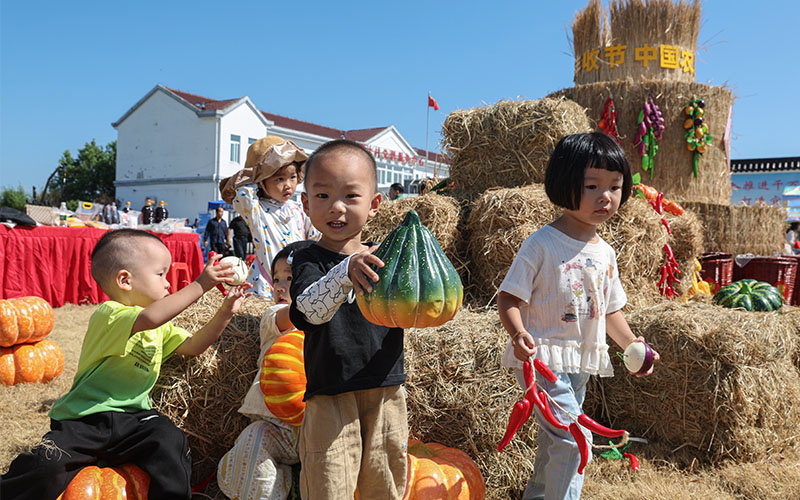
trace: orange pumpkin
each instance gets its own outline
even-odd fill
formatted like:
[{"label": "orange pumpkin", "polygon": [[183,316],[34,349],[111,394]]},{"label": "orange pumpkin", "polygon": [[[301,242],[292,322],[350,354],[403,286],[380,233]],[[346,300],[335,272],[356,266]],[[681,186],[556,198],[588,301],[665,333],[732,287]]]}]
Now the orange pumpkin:
[{"label": "orange pumpkin", "polygon": [[32,344],[19,344],[9,348],[0,348],[0,384],[8,386],[23,383],[48,382],[63,372],[64,362],[64,357],[60,347],[49,340],[45,339]]},{"label": "orange pumpkin", "polygon": [[403,500],[484,500],[486,492],[484,481],[477,465],[465,452],[436,443],[425,443],[415,440],[409,440],[408,447],[408,471],[406,492]]},{"label": "orange pumpkin", "polygon": [[280,336],[267,351],[263,359],[260,377],[260,387],[269,410],[279,419],[292,425],[299,426],[302,422],[306,405],[303,400],[306,384],[303,349],[304,339],[304,333],[296,330]]},{"label": "orange pumpkin", "polygon": [[8,347],[27,342],[33,342],[43,339],[51,332],[54,324],[54,316],[52,308],[45,300],[39,297],[31,296],[5,300],[0,300],[0,347]]},{"label": "orange pumpkin", "polygon": [[142,500],[147,500],[150,480],[149,475],[136,465],[126,464],[118,467],[102,468],[95,466],[85,467],[75,476],[57,500],[109,500],[113,499]]}]

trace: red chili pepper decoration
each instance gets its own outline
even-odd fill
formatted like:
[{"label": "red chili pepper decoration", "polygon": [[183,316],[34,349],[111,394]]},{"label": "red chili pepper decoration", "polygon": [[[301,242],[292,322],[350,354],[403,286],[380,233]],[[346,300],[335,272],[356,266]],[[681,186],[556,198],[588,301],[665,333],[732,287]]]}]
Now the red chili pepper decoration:
[{"label": "red chili pepper decoration", "polygon": [[664,218],[662,216],[661,221],[662,223],[665,227],[669,235],[670,234],[671,236],[671,230],[669,222]]},{"label": "red chili pepper decoration", "polygon": [[637,457],[630,453],[625,452],[627,453],[623,453],[623,457],[628,458],[630,461],[631,468],[636,472],[639,472],[639,463]]},{"label": "red chili pepper decoration", "polygon": [[613,97],[609,97],[605,102],[604,109],[599,122],[597,123],[600,130],[615,139],[620,144],[620,138],[616,124],[617,118],[617,114],[614,103]]},{"label": "red chili pepper decoration", "polygon": [[[228,292],[227,292],[220,282],[216,286],[223,296],[224,297],[226,297]],[[218,254],[212,251],[208,253],[208,258],[210,259]],[[216,261],[213,265],[214,266],[218,265],[220,261]]]},{"label": "red chili pepper decoration", "polygon": [[600,424],[584,414],[581,414],[578,418],[578,423],[579,423],[589,430],[600,435],[611,438],[615,438],[623,436],[626,432],[625,430],[610,429]]},{"label": "red chili pepper decoration", "polygon": [[527,399],[523,399],[516,402],[512,409],[506,431],[498,447],[498,451],[501,451],[510,442],[514,435],[526,420],[525,416],[530,414],[529,408],[531,403]]},{"label": "red chili pepper decoration", "polygon": [[539,393],[539,398],[541,402],[538,406],[544,418],[553,426],[562,430],[566,431],[570,428],[562,423],[553,415],[549,405],[549,403],[546,392],[542,390]]},{"label": "red chili pepper decoration", "polygon": [[523,374],[526,386],[526,393],[524,397],[531,403],[531,412],[533,409],[533,405],[539,406],[541,409],[541,403],[537,394],[534,382],[534,375],[532,366],[530,361],[526,360],[523,364]]},{"label": "red chili pepper decoration", "polygon": [[580,463],[578,467],[577,472],[582,475],[585,467],[588,462],[588,443],[586,437],[575,422],[570,422],[569,429],[575,440],[578,446],[581,458]]},{"label": "red chili pepper decoration", "polygon": [[546,379],[552,383],[556,382],[557,378],[555,375],[543,361],[537,358],[535,358],[533,364],[537,371]]}]

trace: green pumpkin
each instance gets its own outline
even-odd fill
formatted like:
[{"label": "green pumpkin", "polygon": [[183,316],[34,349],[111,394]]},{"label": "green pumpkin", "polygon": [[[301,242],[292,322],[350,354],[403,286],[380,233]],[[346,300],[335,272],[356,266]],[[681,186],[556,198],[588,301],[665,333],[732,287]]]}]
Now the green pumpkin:
[{"label": "green pumpkin", "polygon": [[379,281],[373,284],[373,290],[365,295],[357,295],[357,301],[361,311],[370,322],[388,327],[419,328],[440,326],[454,317],[463,300],[463,288],[460,277],[431,232],[422,224],[416,211],[410,209],[401,224],[389,234],[374,254],[384,262],[384,268],[373,267],[379,277]]},{"label": "green pumpkin", "polygon": [[741,308],[751,311],[772,311],[780,309],[783,303],[783,297],[777,288],[765,282],[762,282],[751,279],[744,279],[722,287],[717,292],[713,298],[713,303],[729,308]]}]

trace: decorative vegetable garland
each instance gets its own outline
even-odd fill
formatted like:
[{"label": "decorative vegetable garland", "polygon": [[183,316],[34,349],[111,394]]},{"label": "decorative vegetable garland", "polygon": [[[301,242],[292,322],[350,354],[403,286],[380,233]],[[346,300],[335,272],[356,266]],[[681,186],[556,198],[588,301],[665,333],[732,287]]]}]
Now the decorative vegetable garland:
[{"label": "decorative vegetable garland", "polygon": [[578,424],[594,433],[611,438],[622,438],[621,442],[617,445],[610,444],[609,446],[591,444],[596,448],[614,448],[623,446],[628,442],[629,433],[625,430],[607,428],[584,414],[577,416],[558,406],[570,418],[570,424],[566,425],[554,417],[549,405],[549,394],[541,389],[537,391],[533,367],[548,381],[553,382],[557,380],[556,376],[544,362],[537,358],[532,361],[526,360],[523,364],[523,374],[526,385],[526,389],[523,398],[515,403],[512,409],[506,431],[498,447],[498,451],[502,451],[522,425],[528,420],[533,411],[533,405],[537,406],[545,419],[553,426],[562,430],[569,430],[575,439],[579,450],[581,459],[577,471],[581,475],[588,461],[588,450],[589,444]]},{"label": "decorative vegetable garland", "polygon": [[638,118],[638,127],[636,135],[634,137],[634,144],[637,148],[638,152],[642,158],[642,170],[649,173],[652,180],[654,173],[654,158],[658,151],[659,147],[657,141],[661,140],[664,128],[664,120],[661,112],[649,93],[644,107],[640,112]]},{"label": "decorative vegetable garland", "polygon": [[702,266],[698,259],[694,258],[694,269],[691,277],[692,283],[691,287],[687,291],[683,299],[686,303],[691,296],[698,294],[703,294],[712,295],[709,282],[703,280],[701,274]]},{"label": "decorative vegetable garland", "polygon": [[611,96],[605,101],[604,110],[598,123],[600,130],[615,139],[619,143],[621,142],[616,123],[617,119],[617,114],[614,103],[613,96]]},{"label": "decorative vegetable garland", "polygon": [[708,133],[708,126],[704,123],[705,103],[702,99],[693,98],[690,104],[685,107],[684,111],[687,117],[684,123],[684,128],[688,130],[685,134],[688,149],[693,152],[693,174],[696,179],[698,176],[698,168],[700,158],[707,149],[707,145],[711,143],[713,138]]},{"label": "decorative vegetable garland", "polygon": [[[667,233],[671,235],[671,229],[668,221],[662,216],[665,209],[674,215],[679,216],[683,214],[684,210],[678,203],[663,199],[663,192],[659,192],[654,188],[640,183],[641,177],[639,172],[632,177],[632,181],[634,185],[634,196],[640,197],[648,200],[655,211],[660,215],[662,215],[661,222],[666,227]],[[674,285],[680,283],[680,280],[675,276],[680,274],[680,270],[673,253],[671,246],[665,242],[664,249],[667,259],[667,263],[661,266],[661,277],[657,284],[661,294],[666,296],[670,299],[680,296],[675,289]],[[651,199],[653,192],[656,192],[655,199]]]}]

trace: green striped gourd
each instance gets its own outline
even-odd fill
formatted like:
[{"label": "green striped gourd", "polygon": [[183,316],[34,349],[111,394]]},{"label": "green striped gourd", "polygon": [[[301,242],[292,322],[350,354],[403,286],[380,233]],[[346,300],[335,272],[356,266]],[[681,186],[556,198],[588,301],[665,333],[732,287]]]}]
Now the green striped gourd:
[{"label": "green striped gourd", "polygon": [[713,298],[713,302],[724,307],[733,308],[741,308],[751,311],[772,311],[777,310],[783,305],[783,297],[777,288],[765,282],[757,281],[753,279],[744,279],[722,287],[717,292]]},{"label": "green striped gourd", "polygon": [[463,301],[463,288],[460,277],[431,232],[422,224],[416,210],[409,210],[401,224],[389,234],[374,254],[384,262],[384,268],[374,268],[380,280],[373,284],[373,290],[365,295],[357,295],[357,301],[361,311],[370,322],[388,327],[417,328],[439,326],[453,318]]}]

